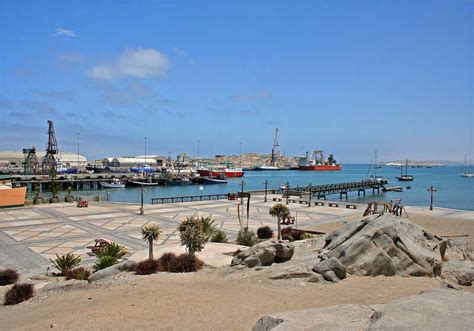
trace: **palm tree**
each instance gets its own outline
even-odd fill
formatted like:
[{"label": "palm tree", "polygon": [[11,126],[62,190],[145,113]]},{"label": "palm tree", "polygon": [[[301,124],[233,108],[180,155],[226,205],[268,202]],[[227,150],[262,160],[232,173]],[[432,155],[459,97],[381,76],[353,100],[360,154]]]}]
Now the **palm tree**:
[{"label": "palm tree", "polygon": [[141,228],[141,233],[144,240],[148,241],[149,247],[149,260],[153,260],[153,241],[156,241],[159,237],[159,235],[163,232],[158,224],[154,224],[152,225],[146,225]]},{"label": "palm tree", "polygon": [[269,214],[272,216],[277,218],[278,234],[278,240],[281,240],[281,220],[286,218],[290,216],[290,212],[289,210],[285,205],[281,204],[276,204],[269,210]]}]

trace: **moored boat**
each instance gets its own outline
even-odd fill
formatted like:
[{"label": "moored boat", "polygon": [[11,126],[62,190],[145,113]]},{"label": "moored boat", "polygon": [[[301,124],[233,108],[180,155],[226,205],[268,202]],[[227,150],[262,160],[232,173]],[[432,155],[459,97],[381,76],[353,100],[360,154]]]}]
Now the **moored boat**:
[{"label": "moored boat", "polygon": [[222,174],[226,176],[228,178],[236,178],[244,176],[244,172],[243,172],[242,168],[235,168],[215,169],[210,168],[208,169],[197,169],[197,171],[201,177],[216,177]]},{"label": "moored boat", "polygon": [[125,188],[125,183],[122,183],[119,179],[115,178],[112,181],[108,182],[100,182],[100,185],[104,188]]},{"label": "moored boat", "polygon": [[7,175],[0,175],[0,208],[23,206],[25,203],[26,193],[27,187],[20,187],[14,188],[12,184],[12,177]]},{"label": "moored boat", "polygon": [[408,175],[407,171],[408,167],[408,161],[406,158],[405,174],[403,174],[403,166],[401,161],[401,171],[400,176],[395,177],[400,181],[413,181],[414,177],[412,175]]},{"label": "moored boat", "polygon": [[277,166],[264,164],[260,166],[259,166],[254,169],[256,171],[272,171],[279,170],[281,169]]},{"label": "moored boat", "polygon": [[[461,176],[465,178],[474,178],[474,173],[468,171],[467,160],[467,158],[465,154],[464,165],[464,172]],[[471,167],[470,160],[469,162],[469,168]]]},{"label": "moored boat", "polygon": [[203,177],[203,183],[206,184],[226,184],[228,181],[225,175],[221,174],[217,176],[209,176]]},{"label": "moored boat", "polygon": [[322,150],[317,150],[312,152],[306,152],[306,156],[300,157],[298,164],[298,170],[326,171],[342,170],[342,166],[335,160],[331,153],[326,161],[324,158],[324,154]]},{"label": "moored boat", "polygon": [[127,183],[127,185],[132,186],[157,186],[158,184],[158,182],[153,182],[145,180],[128,180]]}]

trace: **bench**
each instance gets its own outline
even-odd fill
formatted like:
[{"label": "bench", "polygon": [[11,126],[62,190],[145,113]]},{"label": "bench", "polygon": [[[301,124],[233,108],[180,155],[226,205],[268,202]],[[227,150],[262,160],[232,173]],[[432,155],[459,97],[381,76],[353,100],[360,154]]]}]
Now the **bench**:
[{"label": "bench", "polygon": [[324,206],[325,204],[325,203],[320,201],[316,201],[315,204],[315,206]]},{"label": "bench", "polygon": [[277,201],[281,202],[282,200],[282,198],[275,197],[274,196],[273,201]]},{"label": "bench", "polygon": [[308,204],[308,201],[303,200],[299,200],[299,204]]},{"label": "bench", "polygon": [[79,208],[83,208],[88,207],[88,201],[86,200],[82,200],[77,202],[77,207]]},{"label": "bench", "polygon": [[357,209],[357,206],[354,204],[346,204],[346,208],[349,209]]},{"label": "bench", "polygon": [[292,203],[296,203],[296,199],[288,199],[288,201]]},{"label": "bench", "polygon": [[331,207],[339,207],[339,204],[335,203],[328,203],[328,206]]}]

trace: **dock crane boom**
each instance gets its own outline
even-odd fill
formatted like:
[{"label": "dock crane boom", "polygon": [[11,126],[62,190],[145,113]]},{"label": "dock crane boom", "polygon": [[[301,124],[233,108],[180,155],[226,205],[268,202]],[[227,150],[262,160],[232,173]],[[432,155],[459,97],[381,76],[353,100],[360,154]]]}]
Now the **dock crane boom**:
[{"label": "dock crane boom", "polygon": [[279,153],[278,150],[279,145],[278,142],[278,128],[276,128],[275,131],[274,141],[272,150],[271,159],[271,165],[274,166],[276,165],[276,159]]}]

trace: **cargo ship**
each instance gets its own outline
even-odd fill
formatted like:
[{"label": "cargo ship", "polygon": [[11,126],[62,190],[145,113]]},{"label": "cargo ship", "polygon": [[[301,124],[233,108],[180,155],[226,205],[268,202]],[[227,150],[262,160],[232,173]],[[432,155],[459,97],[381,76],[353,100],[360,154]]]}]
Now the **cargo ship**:
[{"label": "cargo ship", "polygon": [[324,154],[322,150],[317,150],[312,152],[306,152],[305,156],[299,158],[298,166],[298,170],[324,171],[330,171],[341,170],[342,166],[334,159],[333,154],[330,154],[327,160],[324,159]]},{"label": "cargo ship", "polygon": [[20,187],[14,188],[12,185],[12,177],[7,175],[0,175],[0,208],[23,206],[25,204],[26,192],[27,187]]}]

